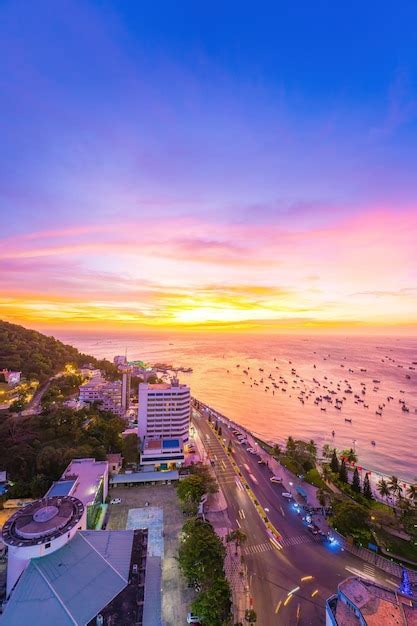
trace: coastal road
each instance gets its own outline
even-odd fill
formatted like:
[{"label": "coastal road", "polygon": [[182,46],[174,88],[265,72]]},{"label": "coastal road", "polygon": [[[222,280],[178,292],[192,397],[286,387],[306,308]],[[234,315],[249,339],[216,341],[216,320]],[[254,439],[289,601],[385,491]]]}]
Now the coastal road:
[{"label": "coastal road", "polygon": [[[325,624],[325,599],[336,592],[338,582],[351,575],[359,575],[394,589],[399,581],[348,553],[341,550],[340,546],[323,543],[320,536],[312,535],[290,502],[281,495],[283,487],[270,483],[271,471],[266,467],[258,464],[258,457],[248,453],[245,447],[238,444],[227,426],[222,424],[222,436],[226,443],[232,439],[233,456],[245,480],[240,480],[229,458],[205,417],[194,410],[193,422],[205,447],[209,459],[214,462],[215,473],[227,503],[229,517],[234,527],[241,527],[248,537],[242,549],[249,576],[251,594],[259,623],[266,626],[279,624],[303,626]],[[249,484],[258,501],[282,537],[276,542],[271,540],[266,527],[247,493],[244,481]]]}]

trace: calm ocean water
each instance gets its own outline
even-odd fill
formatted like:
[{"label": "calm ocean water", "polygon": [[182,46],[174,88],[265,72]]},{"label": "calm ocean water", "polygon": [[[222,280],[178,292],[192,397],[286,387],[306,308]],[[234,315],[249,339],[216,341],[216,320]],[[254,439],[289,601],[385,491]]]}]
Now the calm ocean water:
[{"label": "calm ocean water", "polygon": [[[60,334],[59,338],[87,353],[112,359],[114,355],[127,353],[129,360],[142,359],[151,363],[162,362],[194,369],[191,374],[180,374],[180,380],[191,385],[192,394],[268,440],[282,442],[289,436],[315,439],[320,446],[327,442],[339,448],[355,446],[361,463],[370,470],[397,475],[412,482],[417,476],[417,339],[398,338],[320,337],[232,335],[184,335],[154,336],[110,335]],[[324,400],[315,404],[315,398],[329,396],[332,402]],[[336,398],[342,401],[340,410],[335,408]],[[401,410],[404,403],[410,412]]]}]

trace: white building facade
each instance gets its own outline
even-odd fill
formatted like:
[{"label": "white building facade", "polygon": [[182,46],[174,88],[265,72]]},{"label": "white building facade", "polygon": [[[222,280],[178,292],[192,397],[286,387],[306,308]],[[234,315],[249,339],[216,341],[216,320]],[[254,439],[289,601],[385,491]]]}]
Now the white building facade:
[{"label": "white building facade", "polygon": [[138,432],[139,437],[143,440],[147,437],[152,439],[178,437],[187,442],[189,430],[191,409],[191,397],[190,388],[184,384],[180,384],[177,379],[173,379],[171,384],[151,384],[143,383],[139,384]]}]

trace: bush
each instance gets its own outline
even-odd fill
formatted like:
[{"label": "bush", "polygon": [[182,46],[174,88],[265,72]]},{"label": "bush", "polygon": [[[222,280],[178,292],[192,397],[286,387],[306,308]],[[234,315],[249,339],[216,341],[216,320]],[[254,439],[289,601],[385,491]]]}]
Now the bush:
[{"label": "bush", "polygon": [[369,542],[372,537],[368,523],[369,517],[369,512],[367,508],[350,500],[345,500],[334,505],[333,510],[332,524],[334,528],[344,536],[351,537],[361,543]]}]

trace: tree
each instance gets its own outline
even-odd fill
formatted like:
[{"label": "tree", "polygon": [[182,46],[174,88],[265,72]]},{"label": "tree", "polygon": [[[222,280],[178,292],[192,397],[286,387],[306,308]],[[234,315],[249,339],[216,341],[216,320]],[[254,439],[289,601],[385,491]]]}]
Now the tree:
[{"label": "tree", "polygon": [[214,429],[217,433],[218,431],[219,425],[217,420],[216,420],[214,425]]},{"label": "tree", "polygon": [[294,440],[292,436],[289,436],[286,443],[286,452],[288,456],[292,456],[294,454],[296,447],[295,441]]},{"label": "tree", "polygon": [[202,590],[192,604],[192,611],[201,618],[204,623],[208,626],[217,626],[229,618],[231,607],[230,589],[228,581],[223,577],[216,578],[208,588]]},{"label": "tree", "polygon": [[225,548],[210,524],[198,519],[194,519],[185,523],[182,530],[178,560],[181,571],[190,583],[198,583],[202,586],[207,586],[213,580],[224,576],[223,564],[225,555]]},{"label": "tree", "polygon": [[331,446],[327,443],[323,445],[322,450],[322,456],[325,458],[330,458],[332,457],[332,453]]},{"label": "tree", "polygon": [[310,439],[306,446],[306,449],[309,453],[313,459],[316,459],[317,453],[317,446],[313,439]]},{"label": "tree", "polygon": [[363,495],[369,500],[373,500],[373,494],[369,479],[369,474],[367,473],[366,472],[363,484]]},{"label": "tree", "polygon": [[235,542],[235,555],[237,555],[238,551],[238,547],[242,545],[246,540],[247,536],[245,532],[238,528],[229,533],[226,537],[226,541],[229,542]]},{"label": "tree", "polygon": [[222,435],[222,428],[219,424],[218,430],[218,434],[220,438]]},{"label": "tree", "polygon": [[245,614],[245,621],[249,623],[252,626],[256,623],[257,619],[257,616],[255,611],[251,608],[252,609],[246,609]]},{"label": "tree", "polygon": [[391,492],[388,483],[383,478],[378,482],[377,487],[377,489],[382,498],[387,499],[390,495]]},{"label": "tree", "polygon": [[342,482],[344,483],[348,483],[348,475],[346,465],[346,463],[344,459],[342,459],[342,461],[340,465],[339,473],[339,477]]},{"label": "tree", "polygon": [[272,455],[275,457],[279,457],[281,453],[281,449],[279,445],[280,444],[274,444],[272,451]]},{"label": "tree", "polygon": [[230,439],[228,442],[228,444],[227,449],[230,454],[232,451],[232,444]]},{"label": "tree", "polygon": [[139,458],[139,441],[138,436],[134,433],[122,437],[122,455],[125,463],[137,463]]},{"label": "tree", "polygon": [[409,485],[407,489],[407,495],[412,504],[416,504],[417,502],[417,485]]},{"label": "tree", "polygon": [[368,520],[368,512],[367,508],[351,500],[343,500],[343,501],[334,505],[334,513],[332,522],[335,529],[345,536],[354,536],[363,531],[369,531]]},{"label": "tree", "polygon": [[325,481],[328,481],[332,476],[332,472],[330,467],[328,464],[324,464],[322,467],[322,476]]},{"label": "tree", "polygon": [[319,502],[322,507],[326,506],[326,500],[327,502],[326,496],[326,492],[322,489],[318,489],[317,492],[317,498]]},{"label": "tree", "polygon": [[200,502],[201,498],[206,491],[205,481],[202,477],[196,474],[192,474],[179,481],[176,489],[178,498],[180,499],[183,504],[190,503],[196,505]]},{"label": "tree", "polygon": [[335,473],[335,474],[339,472],[339,461],[337,456],[336,449],[333,449],[333,452],[330,464],[330,467],[333,473]]},{"label": "tree", "polygon": [[359,473],[357,468],[355,467],[352,480],[352,490],[357,493],[361,493],[361,486]]},{"label": "tree", "polygon": [[402,497],[402,488],[397,477],[393,475],[389,478],[388,482],[388,486],[391,494],[398,499]]},{"label": "tree", "polygon": [[351,448],[349,449],[346,449],[341,452],[341,457],[343,457],[350,463],[357,463],[358,458],[356,452]]}]

